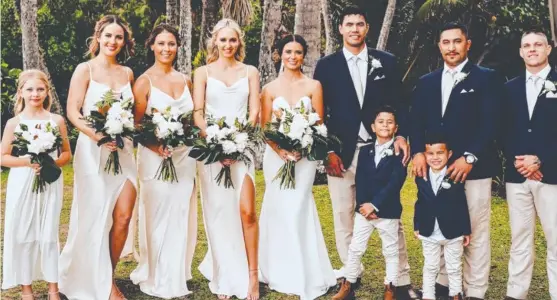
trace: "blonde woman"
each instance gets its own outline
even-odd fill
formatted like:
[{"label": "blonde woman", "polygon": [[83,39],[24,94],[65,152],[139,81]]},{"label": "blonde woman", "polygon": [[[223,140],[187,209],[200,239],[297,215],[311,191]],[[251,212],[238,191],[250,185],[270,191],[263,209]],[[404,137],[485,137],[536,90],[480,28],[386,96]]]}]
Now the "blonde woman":
[{"label": "blonde woman", "polygon": [[[114,282],[113,274],[126,241],[136,197],[137,185],[136,181],[137,175],[132,141],[125,139],[124,149],[118,149],[114,143],[108,143],[97,147],[97,142],[103,137],[86,124],[83,118],[96,108],[96,104],[106,92],[111,90],[117,97],[133,98],[132,90],[133,74],[130,69],[119,64],[118,57],[133,54],[133,40],[128,26],[117,16],[107,15],[97,22],[89,49],[92,59],[77,66],[71,80],[67,104],[68,118],[80,132],[75,149],[74,170],[74,190],[69,229],[68,239],[60,258],[60,290],[70,299],[88,300],[111,299],[125,299]],[[104,165],[111,151],[118,151],[122,172],[116,175],[104,171]]]},{"label": "blonde woman", "polygon": [[21,299],[34,299],[31,283],[36,280],[45,280],[48,284],[48,299],[60,300],[58,289],[59,223],[63,199],[63,176],[46,186],[44,191],[40,193],[31,192],[35,176],[40,170],[40,165],[32,163],[30,157],[26,155],[17,157],[12,155],[12,141],[19,125],[25,125],[31,128],[38,126],[51,126],[59,128],[63,141],[59,154],[55,151],[50,154],[55,160],[56,165],[61,167],[70,161],[71,154],[64,117],[49,112],[52,101],[51,89],[47,76],[39,70],[26,70],[19,75],[15,109],[16,116],[8,121],[2,139],[2,148],[1,166],[10,168],[6,190],[5,224],[4,231],[3,276],[2,289],[12,288],[18,285],[22,286]]},{"label": "blonde woman", "polygon": [[[129,275],[132,281],[140,286],[141,291],[149,295],[167,299],[181,297],[190,293],[186,281],[192,278],[191,267],[197,236],[197,198],[195,186],[196,168],[196,161],[188,155],[188,149],[184,147],[175,148],[171,153],[158,144],[138,146],[138,170],[141,188],[139,194],[139,234],[140,257],[138,267]],[[154,57],[155,62],[144,74],[139,77],[133,88],[136,106],[135,121],[140,122],[145,114],[152,114],[153,109],[164,112],[169,106],[185,114],[194,108],[190,92],[191,82],[187,76],[175,70],[173,66],[180,43],[179,35],[176,28],[167,24],[161,24],[154,28],[146,42],[146,47]],[[157,171],[162,161],[167,155],[171,155],[177,173],[176,182],[165,182],[156,178]]]},{"label": "blonde woman", "polygon": [[[258,228],[255,207],[255,195],[254,164],[248,166],[242,162],[223,161],[199,167],[204,218],[209,247],[208,252],[199,268],[203,275],[210,280],[209,289],[221,299],[228,299],[233,296],[254,300],[259,299],[258,272]],[[259,75],[256,68],[242,63],[245,55],[245,46],[242,32],[237,23],[229,19],[222,19],[214,26],[207,50],[207,65],[199,68],[195,71],[194,84],[194,96],[195,122],[204,132],[206,125],[204,110],[216,117],[225,117],[229,124],[236,118],[247,118],[250,123],[256,124],[259,111]],[[231,166],[234,188],[228,189],[218,184],[214,178],[225,164]]]}]

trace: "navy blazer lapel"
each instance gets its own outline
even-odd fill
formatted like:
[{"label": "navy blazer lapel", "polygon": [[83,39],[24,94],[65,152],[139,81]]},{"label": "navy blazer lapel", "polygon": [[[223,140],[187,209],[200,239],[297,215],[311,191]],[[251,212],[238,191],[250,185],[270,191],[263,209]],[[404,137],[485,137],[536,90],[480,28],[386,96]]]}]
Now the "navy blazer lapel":
[{"label": "navy blazer lapel", "polygon": [[516,85],[517,92],[510,95],[508,95],[512,98],[510,99],[515,98],[522,113],[521,113],[524,118],[525,121],[526,119],[526,123],[530,122],[530,117],[529,113],[526,86],[526,78],[523,74],[521,77],[520,75],[517,81],[517,87]]},{"label": "navy blazer lapel", "polygon": [[435,71],[433,72],[435,72],[432,77],[432,84],[431,91],[436,94],[431,97],[431,100],[435,101],[431,107],[435,110],[434,112],[434,116],[442,116],[442,103],[443,99],[442,94],[442,79],[443,69],[439,69]]},{"label": "navy blazer lapel", "polygon": [[382,157],[379,163],[376,167],[377,171],[378,170],[384,166],[389,160],[390,157],[393,156],[394,156],[394,141],[389,148],[392,152],[393,154],[391,155]]},{"label": "navy blazer lapel", "polygon": [[[343,50],[337,51],[337,57],[336,57],[339,75],[335,77],[340,81],[343,81],[341,86],[345,86],[347,90],[347,97],[356,101],[358,107],[361,107],[359,101],[355,87],[351,75],[347,60],[344,54]],[[335,70],[332,71],[335,72]]]},{"label": "navy blazer lapel", "polygon": [[[536,116],[536,112],[539,110],[538,107],[540,103],[547,100],[547,95],[543,91],[544,87],[542,87],[542,89],[539,95],[538,96],[536,103],[533,110],[532,117],[528,119],[530,119],[530,122]],[[552,68],[546,79],[550,81],[555,82],[557,81],[557,72]],[[557,99],[550,99],[553,100],[557,101]],[[526,86],[526,84],[523,85]]]},{"label": "navy blazer lapel", "polygon": [[463,84],[470,80],[470,76],[473,75],[474,67],[473,69],[474,64],[472,62],[468,61],[464,66],[461,71],[460,73],[462,73],[467,74],[466,78],[465,78],[457,83],[452,89],[450,95],[448,99],[447,107],[446,107],[444,116],[446,116],[449,109],[455,97],[457,97],[460,93],[459,89],[461,88]]},{"label": "navy blazer lapel", "polygon": [[[373,71],[372,63],[373,59],[377,59],[381,62],[379,59],[374,57],[372,53],[373,49],[368,47],[367,67],[366,72],[366,88],[364,92],[364,105],[365,103],[365,99],[366,99],[371,88],[375,83],[376,80],[374,80],[376,76],[386,76],[385,72],[382,70],[384,67],[383,65],[381,68],[375,69]],[[386,79],[379,79],[376,81],[384,80]]]}]

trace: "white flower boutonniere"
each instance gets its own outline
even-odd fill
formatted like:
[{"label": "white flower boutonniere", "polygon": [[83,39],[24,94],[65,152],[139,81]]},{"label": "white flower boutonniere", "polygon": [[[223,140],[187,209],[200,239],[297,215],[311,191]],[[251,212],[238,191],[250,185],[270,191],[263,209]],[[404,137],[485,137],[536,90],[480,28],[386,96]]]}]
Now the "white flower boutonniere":
[{"label": "white flower boutonniere", "polygon": [[543,86],[542,94],[553,93],[557,92],[557,83],[549,80],[545,80]]},{"label": "white flower boutonniere", "polygon": [[460,72],[454,75],[454,77],[455,83],[454,81],[454,86],[455,86],[462,81],[466,79],[469,74],[469,73]]},{"label": "white flower boutonniere", "polygon": [[451,184],[447,181],[443,181],[441,184],[441,188],[445,189],[449,189],[451,188]]},{"label": "white flower boutonniere", "polygon": [[368,76],[372,74],[373,72],[374,71],[383,67],[379,59],[377,59],[370,55],[367,59],[371,61],[371,66],[370,70],[368,74]]},{"label": "white flower boutonniere", "polygon": [[394,153],[393,149],[389,148],[385,150],[384,151],[382,155],[382,158],[390,156],[392,156]]}]

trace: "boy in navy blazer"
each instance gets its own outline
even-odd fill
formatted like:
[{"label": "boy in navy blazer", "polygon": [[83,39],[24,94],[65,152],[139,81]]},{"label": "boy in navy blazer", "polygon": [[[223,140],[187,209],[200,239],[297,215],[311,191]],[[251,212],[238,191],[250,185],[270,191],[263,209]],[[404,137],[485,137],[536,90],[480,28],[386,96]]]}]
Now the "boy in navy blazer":
[{"label": "boy in navy blazer", "polygon": [[347,262],[344,267],[346,279],[342,282],[340,291],[332,298],[336,300],[353,298],[353,285],[357,280],[359,274],[361,259],[366,250],[369,239],[375,228],[379,232],[382,242],[382,247],[386,263],[386,274],[384,282],[385,286],[384,299],[395,299],[395,291],[393,287],[397,286],[399,261],[398,236],[399,224],[402,208],[400,201],[400,192],[407,176],[407,170],[403,163],[403,155],[395,155],[394,146],[394,137],[398,127],[394,109],[388,106],[383,106],[376,111],[374,121],[371,127],[376,136],[375,141],[368,145],[362,147],[359,152],[356,173],[356,211],[352,238],[349,248]]},{"label": "boy in navy blazer", "polygon": [[464,185],[465,184],[452,182],[447,173],[447,164],[452,153],[446,141],[441,134],[430,134],[426,137],[425,154],[427,165],[428,179],[421,177],[415,177],[418,190],[418,198],[415,204],[414,226],[415,234],[422,242],[424,259],[423,276],[423,300],[436,300],[435,282],[440,269],[441,252],[444,255],[449,284],[449,299],[462,299],[462,267],[461,260],[465,246],[469,245],[471,230],[470,219]]}]

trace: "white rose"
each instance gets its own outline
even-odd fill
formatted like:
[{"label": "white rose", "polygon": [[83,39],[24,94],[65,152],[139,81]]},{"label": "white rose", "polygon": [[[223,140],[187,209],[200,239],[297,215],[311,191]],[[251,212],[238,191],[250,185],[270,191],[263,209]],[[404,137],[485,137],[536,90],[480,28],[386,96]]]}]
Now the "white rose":
[{"label": "white rose", "polygon": [[158,124],[156,134],[159,139],[163,139],[167,137],[170,133],[171,135],[170,125],[168,122],[165,122]]},{"label": "white rose", "polygon": [[326,137],[328,136],[328,132],[327,127],[323,124],[321,124],[314,127],[319,135],[324,136],[322,137]]},{"label": "white rose", "polygon": [[238,133],[235,137],[234,141],[238,144],[246,144],[248,140],[249,137],[247,133]]},{"label": "white rose", "polygon": [[304,135],[301,141],[301,144],[303,148],[305,148],[313,144],[313,137],[310,135]]},{"label": "white rose", "polygon": [[544,83],[544,88],[545,90],[553,92],[557,91],[557,89],[556,85],[552,82],[548,80],[547,79]]},{"label": "white rose", "polygon": [[223,128],[219,130],[217,134],[217,138],[220,140],[222,140],[226,139],[227,135],[230,133],[230,129],[226,128]]},{"label": "white rose", "polygon": [[178,120],[181,115],[182,115],[182,113],[178,108],[174,107],[173,106],[170,110],[170,114],[171,116],[174,120]]},{"label": "white rose", "polygon": [[32,141],[34,138],[34,134],[29,131],[23,131],[22,136],[25,140],[30,141]]},{"label": "white rose", "polygon": [[290,130],[288,134],[289,137],[293,139],[300,140],[305,131],[305,130],[308,125],[308,123],[301,114],[295,114],[293,118],[292,122],[290,126]]},{"label": "white rose", "polygon": [[320,120],[320,118],[318,114],[316,113],[310,113],[308,117],[308,122],[310,126],[315,124],[316,122]]},{"label": "white rose", "polygon": [[226,154],[231,154],[237,152],[237,150],[238,150],[236,145],[233,141],[227,140],[222,142],[223,152]]},{"label": "white rose", "polygon": [[459,82],[465,79],[468,75],[467,73],[460,72],[456,74],[455,73],[454,80],[457,82]]},{"label": "white rose", "polygon": [[33,142],[28,145],[27,144],[27,148],[28,152],[38,154],[42,152],[41,149],[42,148],[40,144],[36,142]]},{"label": "white rose", "polygon": [[106,129],[106,133],[110,135],[114,135],[119,134],[123,132],[123,124],[117,120],[113,120],[109,119],[105,124],[104,130],[105,129]]},{"label": "white rose", "polygon": [[448,182],[444,181],[441,183],[441,187],[444,189],[449,189],[451,186],[452,185]]},{"label": "white rose", "polygon": [[116,102],[112,104],[112,105],[108,111],[108,115],[119,115],[123,110],[120,102]]},{"label": "white rose", "polygon": [[208,126],[206,130],[207,138],[208,139],[212,139],[218,134],[220,130],[218,125],[210,125],[212,126]]},{"label": "white rose", "polygon": [[373,58],[371,64],[374,69],[382,68],[382,66],[381,62],[377,59]]},{"label": "white rose", "polygon": [[56,136],[51,132],[43,132],[39,137],[42,142],[43,142],[45,146],[45,150],[49,149],[53,147],[56,140]]},{"label": "white rose", "polygon": [[162,122],[166,121],[164,117],[163,117],[161,113],[157,112],[154,112],[152,116],[152,121],[154,124],[158,124]]},{"label": "white rose", "polygon": [[385,149],[383,153],[383,157],[392,156],[394,154],[393,150],[389,148],[390,149]]}]

